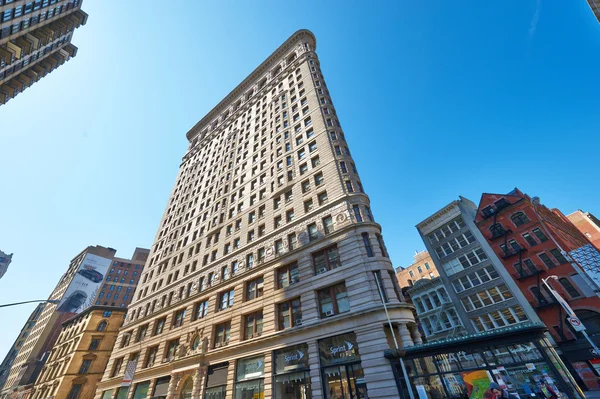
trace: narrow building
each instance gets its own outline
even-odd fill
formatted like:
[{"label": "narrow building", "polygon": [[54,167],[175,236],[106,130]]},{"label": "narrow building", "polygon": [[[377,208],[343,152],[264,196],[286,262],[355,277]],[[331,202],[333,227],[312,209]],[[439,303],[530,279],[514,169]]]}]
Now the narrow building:
[{"label": "narrow building", "polygon": [[[316,41],[311,31],[298,30],[187,133],[188,147],[154,241],[147,266],[95,398],[157,397],[178,398],[339,398],[343,397],[398,398],[398,390],[389,360],[384,357],[384,350],[421,341],[409,306],[403,301],[379,226],[374,217],[315,52]],[[381,300],[386,304],[389,320]]]}]

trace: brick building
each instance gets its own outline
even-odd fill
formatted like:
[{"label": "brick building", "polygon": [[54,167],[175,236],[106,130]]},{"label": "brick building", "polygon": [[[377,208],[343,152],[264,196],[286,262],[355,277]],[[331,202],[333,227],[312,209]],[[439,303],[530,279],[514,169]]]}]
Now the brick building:
[{"label": "brick building", "polygon": [[128,306],[131,302],[149,253],[149,249],[136,248],[131,259],[127,259],[115,257],[96,298],[96,305],[119,307],[123,308]]},{"label": "brick building", "polygon": [[439,273],[431,257],[427,251],[416,251],[413,257],[414,259],[413,263],[409,266],[396,268],[396,277],[401,288],[412,287],[417,280],[424,279],[433,279],[439,276]]},{"label": "brick building", "polygon": [[578,229],[585,235],[596,248],[600,249],[600,220],[590,213],[578,210],[566,216],[575,226]]},{"label": "brick building", "polygon": [[589,335],[593,337],[596,345],[600,345],[600,299],[597,295],[599,289],[589,274],[570,257],[569,253],[583,247],[591,246],[588,238],[572,224],[566,216],[556,209],[550,209],[539,203],[539,199],[530,197],[516,189],[507,194],[483,194],[477,212],[475,223],[540,318],[547,326],[562,355],[563,360],[580,385],[589,389],[597,388],[597,373],[594,369],[596,362],[590,346],[580,333],[575,332],[567,322],[565,312],[544,286],[543,279],[553,275],[557,276],[557,281],[550,279],[549,283],[569,304],[586,327]]}]

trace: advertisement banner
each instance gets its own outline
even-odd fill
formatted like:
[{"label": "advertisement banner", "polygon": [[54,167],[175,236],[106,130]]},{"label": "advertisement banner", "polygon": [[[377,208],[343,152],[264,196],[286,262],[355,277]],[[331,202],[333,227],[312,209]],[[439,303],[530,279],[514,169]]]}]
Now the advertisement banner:
[{"label": "advertisement banner", "polygon": [[103,281],[112,261],[108,259],[92,254],[87,254],[81,263],[79,268],[58,305],[57,310],[61,312],[75,313],[79,313],[93,305],[98,290]]}]

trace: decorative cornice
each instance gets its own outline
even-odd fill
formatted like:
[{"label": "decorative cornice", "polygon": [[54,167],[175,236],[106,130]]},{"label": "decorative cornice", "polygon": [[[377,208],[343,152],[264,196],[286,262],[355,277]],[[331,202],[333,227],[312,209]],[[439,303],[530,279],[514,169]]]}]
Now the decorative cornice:
[{"label": "decorative cornice", "polygon": [[190,142],[204,127],[210,123],[229,107],[229,105],[253,85],[272,65],[278,61],[291,49],[299,42],[303,40],[308,40],[312,46],[311,51],[314,51],[316,47],[316,39],[313,33],[306,29],[302,29],[295,32],[264,61],[245,79],[205,116],[189,130],[186,136]]},{"label": "decorative cornice", "polygon": [[459,201],[455,200],[423,221],[416,225],[417,229],[423,234],[426,235],[439,226],[438,225],[438,220],[458,208],[458,212],[460,213],[459,205]]}]

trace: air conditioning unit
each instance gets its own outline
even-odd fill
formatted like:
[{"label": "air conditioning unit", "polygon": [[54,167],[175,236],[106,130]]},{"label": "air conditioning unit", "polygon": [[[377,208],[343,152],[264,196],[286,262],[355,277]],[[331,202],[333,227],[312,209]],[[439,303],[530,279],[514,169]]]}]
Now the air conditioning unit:
[{"label": "air conditioning unit", "polygon": [[327,317],[332,316],[335,314],[333,310],[330,310],[325,313],[325,314]]},{"label": "air conditioning unit", "polygon": [[297,319],[294,321],[295,325],[299,326],[302,325],[303,320],[301,319]]},{"label": "air conditioning unit", "polygon": [[162,363],[168,363],[169,361],[169,359],[167,358],[163,358],[162,361]]},{"label": "air conditioning unit", "polygon": [[319,269],[319,274],[322,273],[324,273],[328,271],[327,268],[324,267]]},{"label": "air conditioning unit", "polygon": [[216,342],[214,346],[216,347],[214,348],[218,348],[221,347],[221,342]]}]

